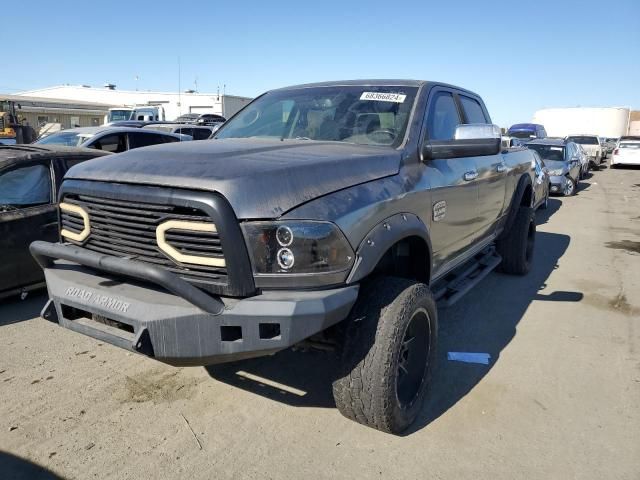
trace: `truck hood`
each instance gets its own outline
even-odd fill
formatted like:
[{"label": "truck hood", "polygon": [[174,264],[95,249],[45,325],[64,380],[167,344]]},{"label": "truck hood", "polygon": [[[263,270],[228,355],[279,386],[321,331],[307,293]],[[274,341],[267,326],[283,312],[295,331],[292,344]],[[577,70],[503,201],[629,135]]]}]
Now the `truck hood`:
[{"label": "truck hood", "polygon": [[351,144],[336,142],[323,142],[303,140],[221,139],[159,145],[134,150],[81,163],[69,170],[65,177],[72,179],[160,186],[218,192],[229,201],[239,219],[276,218],[300,204],[338,190],[398,173],[402,153],[391,148]]}]

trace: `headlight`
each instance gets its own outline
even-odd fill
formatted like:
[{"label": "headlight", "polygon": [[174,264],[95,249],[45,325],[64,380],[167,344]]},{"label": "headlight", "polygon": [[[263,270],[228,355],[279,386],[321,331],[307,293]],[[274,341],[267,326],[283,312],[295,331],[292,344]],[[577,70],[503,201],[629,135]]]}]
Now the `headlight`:
[{"label": "headlight", "polygon": [[310,221],[280,221],[276,222],[247,222],[242,225],[254,272],[257,277],[261,275],[277,276],[313,274],[333,274],[344,272],[344,277],[354,261],[354,252],[339,228],[334,223]]},{"label": "headlight", "polygon": [[560,176],[564,175],[564,170],[562,169],[558,169],[554,170],[550,170],[549,172],[550,176]]}]

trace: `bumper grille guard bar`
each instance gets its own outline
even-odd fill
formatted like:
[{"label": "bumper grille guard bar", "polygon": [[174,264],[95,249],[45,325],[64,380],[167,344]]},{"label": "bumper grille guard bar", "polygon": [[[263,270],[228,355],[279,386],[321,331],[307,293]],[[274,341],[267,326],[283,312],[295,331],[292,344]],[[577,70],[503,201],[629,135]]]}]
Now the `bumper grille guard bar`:
[{"label": "bumper grille guard bar", "polygon": [[52,267],[54,260],[58,259],[70,261],[91,268],[112,274],[121,275],[136,279],[150,282],[160,286],[178,296],[183,298],[204,311],[214,315],[220,315],[224,310],[224,304],[220,299],[210,296],[176,275],[160,267],[132,260],[101,254],[78,247],[59,244],[55,244],[42,241],[36,241],[30,244],[30,251],[35,260],[43,269]]}]

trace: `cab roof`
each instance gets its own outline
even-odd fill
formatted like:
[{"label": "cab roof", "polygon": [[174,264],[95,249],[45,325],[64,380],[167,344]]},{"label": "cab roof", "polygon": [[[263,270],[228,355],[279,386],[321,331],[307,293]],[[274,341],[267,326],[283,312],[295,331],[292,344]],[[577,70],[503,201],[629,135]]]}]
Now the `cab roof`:
[{"label": "cab roof", "polygon": [[553,138],[544,138],[542,139],[535,139],[528,142],[527,141],[527,145],[540,145],[561,146],[565,146],[570,140],[561,139]]},{"label": "cab roof", "polygon": [[422,80],[404,79],[360,79],[358,80],[344,80],[320,82],[295,85],[274,89],[271,91],[281,91],[293,89],[313,88],[320,87],[351,86],[386,86],[409,87],[436,86],[435,85],[453,88],[462,91],[478,96],[476,93],[464,88],[442,82]]}]

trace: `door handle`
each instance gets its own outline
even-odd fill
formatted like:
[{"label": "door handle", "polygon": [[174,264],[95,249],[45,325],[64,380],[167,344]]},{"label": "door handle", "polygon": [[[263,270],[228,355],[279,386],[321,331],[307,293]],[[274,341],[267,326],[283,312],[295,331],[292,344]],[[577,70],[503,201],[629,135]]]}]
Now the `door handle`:
[{"label": "door handle", "polygon": [[478,175],[477,171],[468,171],[470,172],[466,172],[463,177],[465,181],[471,181],[477,178],[478,176]]},{"label": "door handle", "polygon": [[506,171],[507,169],[507,167],[503,164],[499,164],[498,166],[497,164],[496,170],[498,173],[502,173]]}]

